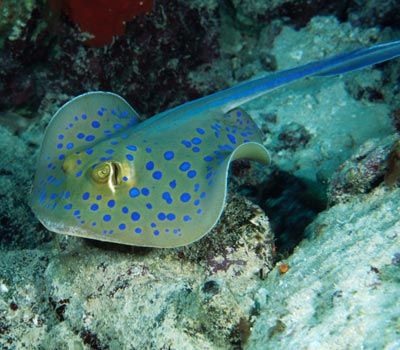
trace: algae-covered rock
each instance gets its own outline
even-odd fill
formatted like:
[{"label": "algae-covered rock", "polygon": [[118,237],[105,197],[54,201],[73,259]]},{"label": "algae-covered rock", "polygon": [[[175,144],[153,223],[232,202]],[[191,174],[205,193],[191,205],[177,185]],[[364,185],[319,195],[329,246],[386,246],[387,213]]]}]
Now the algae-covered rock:
[{"label": "algae-covered rock", "polygon": [[232,3],[236,11],[236,16],[239,22],[251,26],[260,26],[260,24],[265,24],[276,18],[290,18],[293,23],[297,25],[304,25],[314,16],[324,14],[339,15],[342,13],[346,6],[342,1],[331,1],[327,2],[319,0],[271,0],[265,1],[243,0],[233,0]]},{"label": "algae-covered rock", "polygon": [[44,0],[3,0],[0,4],[0,49],[2,49],[4,43],[4,39],[7,39],[13,41],[21,38],[24,34],[24,29],[29,21],[31,20],[33,15],[33,11],[38,7],[44,5]]},{"label": "algae-covered rock", "polygon": [[371,139],[364,144],[353,154],[351,158],[342,164],[331,177],[328,188],[328,201],[331,205],[347,199],[358,194],[367,193],[382,183],[386,179],[386,184],[394,186],[399,176],[397,168],[399,167],[398,159],[393,160],[393,164],[391,169],[391,155],[392,151],[399,143],[399,138],[396,134],[382,139]]}]

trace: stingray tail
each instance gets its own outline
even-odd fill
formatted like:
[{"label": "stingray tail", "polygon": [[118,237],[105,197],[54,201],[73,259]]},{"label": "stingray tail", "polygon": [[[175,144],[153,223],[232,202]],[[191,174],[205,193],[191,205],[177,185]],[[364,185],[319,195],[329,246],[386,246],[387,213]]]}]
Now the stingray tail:
[{"label": "stingray tail", "polygon": [[367,48],[363,48],[306,64],[298,67],[277,72],[258,79],[247,81],[230,88],[188,103],[194,108],[203,109],[221,108],[223,112],[227,112],[247,102],[281,86],[306,77],[317,76],[330,76],[344,73],[360,69],[395,58],[400,56],[400,40],[378,44]]}]

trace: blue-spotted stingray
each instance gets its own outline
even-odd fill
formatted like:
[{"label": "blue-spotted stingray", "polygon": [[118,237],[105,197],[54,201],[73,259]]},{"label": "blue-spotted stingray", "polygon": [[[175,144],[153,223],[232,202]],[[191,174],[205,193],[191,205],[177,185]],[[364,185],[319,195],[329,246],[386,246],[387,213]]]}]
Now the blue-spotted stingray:
[{"label": "blue-spotted stingray", "polygon": [[141,122],[137,113],[122,97],[109,92],[89,92],[72,99],[58,110],[47,127],[42,145],[31,195],[31,207],[44,226],[51,231],[94,239],[138,246],[159,247],[174,247],[186,245],[201,238],[215,226],[222,214],[226,199],[228,170],[232,159],[246,158],[268,164],[270,160],[268,152],[262,144],[262,134],[250,116],[238,106],[273,89],[305,77],[337,75],[362,68],[400,56],[400,41],[393,41],[339,55],[242,83],[230,88],[173,108]]}]

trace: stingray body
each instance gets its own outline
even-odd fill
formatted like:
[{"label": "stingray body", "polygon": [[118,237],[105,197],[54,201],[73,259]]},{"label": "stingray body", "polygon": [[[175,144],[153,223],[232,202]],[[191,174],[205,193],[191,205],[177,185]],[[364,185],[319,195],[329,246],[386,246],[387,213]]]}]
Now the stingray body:
[{"label": "stingray body", "polygon": [[68,102],[56,113],[47,127],[41,150],[31,195],[31,207],[38,218],[50,231],[131,245],[157,247],[173,247],[185,245],[198,240],[213,228],[220,218],[226,199],[226,188],[229,165],[233,159],[246,158],[269,164],[269,154],[262,144],[261,132],[247,113],[238,106],[277,87],[308,76],[326,76],[340,74],[400,56],[400,40],[354,51],[243,83],[231,88],[185,104],[161,113],[143,122],[139,122],[138,115],[124,99],[112,93],[104,92],[92,92],[81,95]]}]

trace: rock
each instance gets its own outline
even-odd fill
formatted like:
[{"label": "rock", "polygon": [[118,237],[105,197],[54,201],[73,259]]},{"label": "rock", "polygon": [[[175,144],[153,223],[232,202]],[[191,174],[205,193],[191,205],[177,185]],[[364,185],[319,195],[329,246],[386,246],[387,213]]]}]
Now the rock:
[{"label": "rock", "polygon": [[17,246],[21,248],[31,248],[47,240],[49,236],[47,232],[38,223],[29,207],[28,202],[31,184],[31,180],[33,176],[36,163],[36,159],[33,155],[32,148],[19,137],[12,135],[5,127],[0,126],[0,147],[1,151],[0,172],[0,246],[8,248]]},{"label": "rock", "polygon": [[[354,99],[355,85],[364,90],[368,87],[377,91],[382,91],[383,80],[382,73],[375,68],[341,76],[324,79],[313,78],[295,83],[286,88],[286,93],[279,89],[248,104],[247,110],[261,124],[267,124],[269,136],[265,144],[272,152],[272,158],[279,169],[286,171],[316,187],[321,185],[325,187],[331,175],[358,147],[371,138],[383,138],[394,133],[390,108],[379,99],[371,100],[367,94],[362,98]],[[314,17],[304,29],[296,31],[286,26],[275,40],[272,52],[277,58],[278,69],[283,69],[321,58],[334,49],[336,53],[345,50],[350,46],[355,47],[365,45],[378,36],[376,29],[370,29],[363,32],[347,23],[340,23],[332,17]],[[298,148],[278,146],[282,144],[282,129],[284,125],[297,125],[297,129],[302,130]],[[271,124],[264,120],[264,116],[276,114],[277,122]]]},{"label": "rock", "polygon": [[[82,239],[58,235],[51,245],[23,254],[18,250],[0,251],[1,282],[8,291],[0,294],[4,302],[1,307],[3,332],[0,342],[2,348],[9,346],[20,348],[27,344],[32,348],[68,348],[72,346],[105,349],[135,348],[144,349],[164,348],[179,349],[226,349],[240,343],[240,335],[235,331],[242,319],[247,321],[255,311],[254,292],[260,277],[268,273],[271,267],[273,241],[266,217],[258,208],[242,198],[232,196],[221,223],[208,236],[187,247],[176,249],[138,249],[124,248],[118,245],[86,242]],[[19,272],[15,274],[5,268],[11,265]],[[8,307],[10,303],[18,304],[18,310]]]},{"label": "rock", "polygon": [[286,349],[397,349],[400,345],[396,320],[399,314],[398,301],[400,297],[399,278],[400,268],[397,262],[400,244],[400,224],[398,217],[400,206],[400,189],[390,190],[380,187],[366,196],[354,197],[347,203],[338,204],[321,214],[306,230],[307,238],[297,248],[292,256],[284,261],[291,267],[285,274],[281,274],[278,267],[271,272],[266,280],[260,283],[259,293],[265,294],[260,316],[256,319],[246,348],[251,350]]}]

